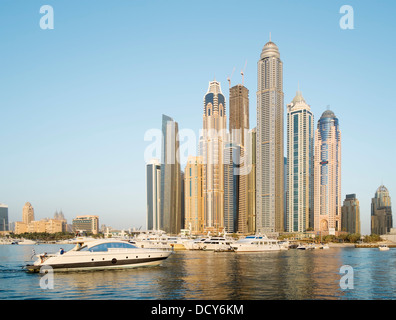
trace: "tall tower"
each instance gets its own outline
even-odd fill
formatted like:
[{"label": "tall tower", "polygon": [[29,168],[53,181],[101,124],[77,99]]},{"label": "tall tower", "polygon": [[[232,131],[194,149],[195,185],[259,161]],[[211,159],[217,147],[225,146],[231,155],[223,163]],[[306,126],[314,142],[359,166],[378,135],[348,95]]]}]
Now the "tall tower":
[{"label": "tall tower", "polygon": [[278,47],[270,40],[263,48],[258,65],[257,113],[257,141],[256,164],[256,231],[264,233],[273,232],[282,232],[284,229],[284,151],[283,128],[284,105],[283,82],[283,64],[280,58]]},{"label": "tall tower", "polygon": [[326,233],[341,231],[341,134],[339,126],[339,122],[334,113],[330,110],[326,110],[318,121],[317,129],[315,133],[314,177],[314,230]]},{"label": "tall tower", "polygon": [[147,230],[160,230],[160,210],[161,180],[161,165],[158,159],[152,159],[146,166],[146,177],[147,199]]},{"label": "tall tower", "polygon": [[162,134],[161,179],[160,222],[160,228],[166,232],[172,234],[179,234],[181,227],[181,194],[181,175],[179,149],[178,127],[178,123],[171,118],[163,114],[162,119]]},{"label": "tall tower", "polygon": [[371,209],[371,234],[383,235],[390,231],[393,226],[392,212],[391,207],[391,200],[388,189],[382,184],[376,191],[375,196],[372,200]]},{"label": "tall tower", "polygon": [[248,136],[248,144],[247,148],[248,160],[248,177],[247,181],[248,197],[247,206],[248,204],[247,217],[247,233],[255,233],[256,229],[256,128],[254,128],[249,131]]},{"label": "tall tower", "polygon": [[225,98],[221,91],[220,83],[215,80],[210,82],[208,90],[204,97],[203,128],[202,145],[204,188],[204,210],[205,230],[218,232],[223,230],[224,226],[224,179],[223,152],[224,142],[226,138],[226,106]]},{"label": "tall tower", "polygon": [[184,180],[185,190],[184,194],[185,214],[185,228],[190,229],[192,234],[203,234],[204,220],[203,214],[204,208],[203,185],[203,170],[202,157],[200,156],[194,157],[189,155],[187,163],[184,174]]},{"label": "tall tower", "polygon": [[234,232],[247,233],[248,231],[248,173],[249,173],[247,148],[249,143],[248,139],[249,125],[249,91],[245,86],[238,84],[231,88],[230,87],[229,100],[229,126],[231,141],[234,146],[240,146],[236,149],[241,153],[238,156],[238,171],[237,169],[238,176],[234,178],[238,179],[238,189],[236,194],[237,200],[237,220],[238,224]]},{"label": "tall tower", "polygon": [[32,206],[29,202],[26,202],[23,208],[22,213],[22,222],[26,224],[28,224],[32,221],[34,221],[34,210]]},{"label": "tall tower", "polygon": [[235,233],[238,231],[240,231],[238,227],[239,223],[239,185],[240,181],[239,168],[241,149],[241,147],[239,144],[227,143],[224,149],[224,218],[224,225],[226,232],[231,233]]},{"label": "tall tower", "polygon": [[310,216],[313,212],[313,166],[314,144],[314,124],[313,115],[308,104],[304,100],[301,91],[298,90],[296,95],[292,102],[287,105],[287,179],[288,190],[286,224],[288,232],[304,232],[308,229]]},{"label": "tall tower", "polygon": [[231,88],[230,87],[229,100],[229,129],[231,136],[232,142],[240,144],[241,146],[245,146],[245,139],[247,139],[247,135],[249,128],[249,91],[244,85],[238,84]]}]

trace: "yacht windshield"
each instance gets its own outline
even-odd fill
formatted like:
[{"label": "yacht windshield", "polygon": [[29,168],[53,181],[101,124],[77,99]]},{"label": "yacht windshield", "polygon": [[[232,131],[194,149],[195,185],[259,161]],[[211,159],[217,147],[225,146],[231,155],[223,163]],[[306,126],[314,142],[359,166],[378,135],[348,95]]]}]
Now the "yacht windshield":
[{"label": "yacht windshield", "polygon": [[137,247],[133,245],[128,243],[108,242],[110,243],[105,243],[99,244],[90,248],[86,247],[81,249],[81,251],[99,252],[103,252],[108,251],[109,248],[113,248],[130,249],[136,248]]}]

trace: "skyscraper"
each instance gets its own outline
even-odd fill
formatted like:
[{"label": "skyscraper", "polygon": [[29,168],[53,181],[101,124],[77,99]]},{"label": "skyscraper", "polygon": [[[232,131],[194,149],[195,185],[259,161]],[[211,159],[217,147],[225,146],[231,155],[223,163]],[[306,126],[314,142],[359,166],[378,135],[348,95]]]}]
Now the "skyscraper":
[{"label": "skyscraper", "polygon": [[382,184],[376,191],[375,196],[372,200],[371,209],[371,234],[383,235],[390,231],[393,226],[393,222],[391,204],[391,200],[388,189]]},{"label": "skyscraper", "polygon": [[240,181],[239,168],[241,149],[241,147],[239,144],[227,143],[224,149],[224,223],[225,231],[229,233],[235,233],[240,230],[238,229],[239,225],[239,185]]},{"label": "skyscraper", "polygon": [[331,110],[326,110],[318,121],[317,129],[315,133],[314,177],[314,230],[319,232],[330,233],[341,231],[341,134],[338,120],[335,115]]},{"label": "skyscraper", "polygon": [[310,106],[306,103],[299,89],[296,95],[290,104],[287,105],[287,174],[288,188],[286,224],[288,232],[304,232],[308,229],[310,215],[313,211],[313,166],[314,144],[314,124],[313,115],[310,110]]},{"label": "skyscraper", "polygon": [[22,213],[22,222],[26,224],[28,224],[32,221],[34,221],[34,210],[32,206],[29,202],[26,202],[23,208]]},{"label": "skyscraper", "polygon": [[203,185],[203,170],[202,157],[200,156],[194,157],[189,155],[187,163],[184,174],[184,182],[185,188],[184,192],[185,214],[185,228],[190,229],[192,234],[202,234],[204,226],[204,218],[203,214],[204,208]]},{"label": "skyscraper", "polygon": [[247,190],[248,188],[247,205],[248,206],[247,213],[247,233],[255,233],[256,229],[256,128],[254,128],[249,131],[248,136],[248,144],[246,149],[248,155],[247,159],[248,163]]},{"label": "skyscraper", "polygon": [[356,197],[356,194],[347,194],[342,207],[342,215],[341,219],[342,231],[345,231],[349,233],[361,233],[360,214],[360,208],[359,201]]},{"label": "skyscraper", "polygon": [[147,209],[147,213],[146,220],[147,230],[160,230],[160,211],[161,179],[161,165],[158,159],[152,159],[146,166],[146,185]]},{"label": "skyscraper", "polygon": [[280,58],[278,47],[271,40],[263,46],[258,66],[257,112],[257,133],[256,168],[256,231],[264,233],[273,232],[282,232],[284,229],[284,153],[283,130],[284,103],[283,84],[283,64]]},{"label": "skyscraper", "polygon": [[233,145],[238,145],[240,154],[238,157],[238,177],[234,178],[237,180],[238,188],[236,196],[237,198],[237,209],[238,224],[236,230],[233,232],[248,233],[248,177],[249,169],[247,160],[248,156],[247,152],[249,124],[249,91],[244,85],[239,84],[230,88],[229,109],[230,138]]},{"label": "skyscraper", "polygon": [[179,234],[181,227],[181,176],[179,148],[178,127],[178,123],[174,121],[171,117],[164,115],[162,117],[162,139],[161,162],[161,176],[160,215],[160,229],[170,234]]},{"label": "skyscraper", "polygon": [[9,231],[8,211],[8,206],[4,204],[0,203],[0,232],[4,232]]},{"label": "skyscraper", "polygon": [[203,169],[204,187],[204,212],[205,230],[219,232],[224,228],[224,184],[223,150],[226,137],[226,106],[225,98],[221,91],[220,83],[214,80],[210,82],[208,90],[204,97],[203,129],[202,142]]},{"label": "skyscraper", "polygon": [[229,128],[232,142],[245,146],[245,141],[249,128],[249,91],[244,85],[239,84],[230,88],[229,99]]}]

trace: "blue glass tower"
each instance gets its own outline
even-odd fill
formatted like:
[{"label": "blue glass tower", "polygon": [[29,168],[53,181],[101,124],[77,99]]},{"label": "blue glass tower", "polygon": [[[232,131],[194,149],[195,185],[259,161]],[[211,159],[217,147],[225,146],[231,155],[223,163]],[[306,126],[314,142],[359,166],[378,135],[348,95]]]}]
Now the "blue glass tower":
[{"label": "blue glass tower", "polygon": [[316,231],[333,233],[341,230],[341,134],[338,120],[334,113],[330,110],[326,110],[322,115],[318,122],[315,139],[314,179],[314,227]]}]

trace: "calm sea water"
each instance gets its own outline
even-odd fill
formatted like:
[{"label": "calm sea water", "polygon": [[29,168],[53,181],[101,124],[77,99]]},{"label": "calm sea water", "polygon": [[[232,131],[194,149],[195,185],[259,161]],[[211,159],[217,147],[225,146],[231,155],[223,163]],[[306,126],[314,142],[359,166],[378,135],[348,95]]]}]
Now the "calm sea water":
[{"label": "calm sea water", "polygon": [[[37,253],[58,251],[61,245],[0,245],[0,299],[111,299],[193,299],[228,300],[285,299],[396,299],[396,248],[382,252],[377,249],[333,248],[326,250],[314,250],[306,251],[294,250],[266,253],[234,253],[226,252],[220,253],[196,251],[177,251],[159,266],[133,269],[60,273],[54,273],[54,289],[41,289],[40,280],[43,275],[26,273],[21,267],[30,260],[33,248]],[[349,264],[353,269],[353,289],[341,290],[340,285],[340,267]],[[64,250],[72,247],[64,245]]]}]

